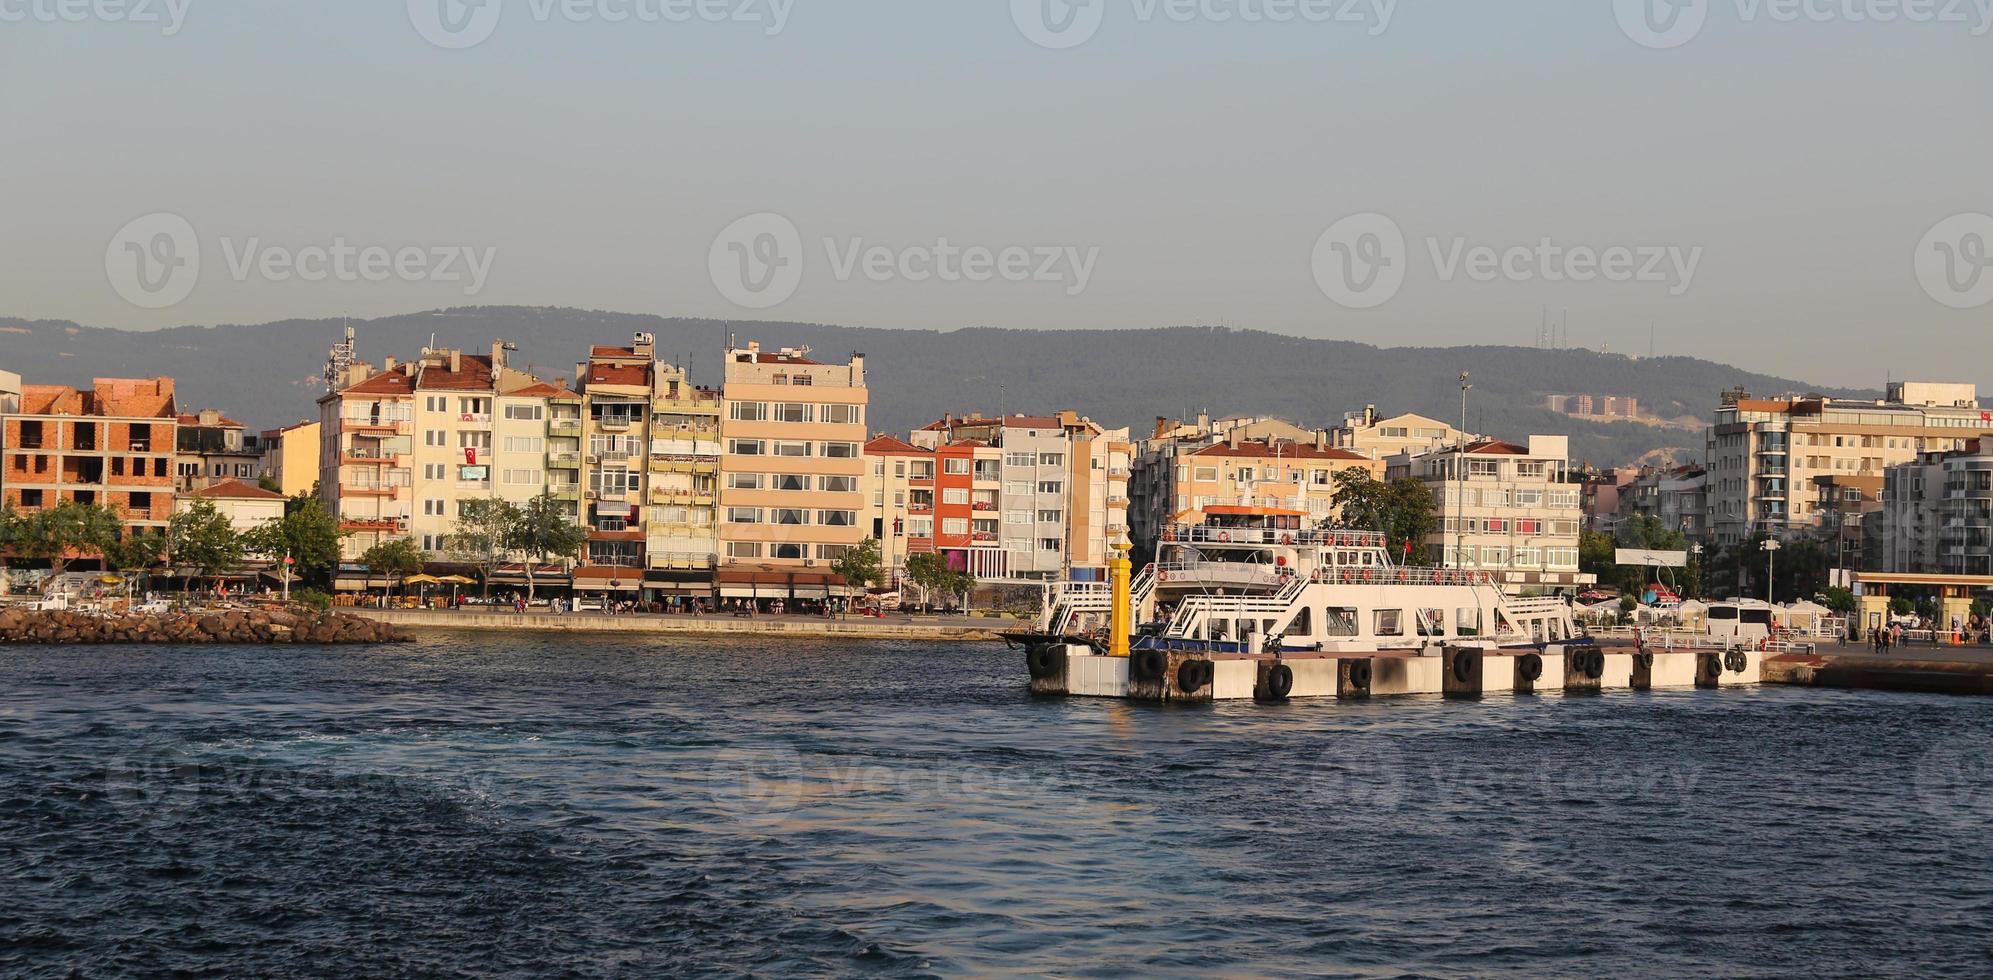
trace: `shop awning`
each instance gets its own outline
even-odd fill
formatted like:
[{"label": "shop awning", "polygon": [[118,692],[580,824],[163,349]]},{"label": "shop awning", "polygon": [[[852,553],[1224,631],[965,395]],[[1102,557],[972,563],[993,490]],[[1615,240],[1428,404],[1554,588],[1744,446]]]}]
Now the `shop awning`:
[{"label": "shop awning", "polygon": [[778,598],[821,599],[849,594],[846,579],[832,573],[810,569],[787,569],[763,566],[742,568],[738,567],[722,568],[716,576],[722,598]]}]

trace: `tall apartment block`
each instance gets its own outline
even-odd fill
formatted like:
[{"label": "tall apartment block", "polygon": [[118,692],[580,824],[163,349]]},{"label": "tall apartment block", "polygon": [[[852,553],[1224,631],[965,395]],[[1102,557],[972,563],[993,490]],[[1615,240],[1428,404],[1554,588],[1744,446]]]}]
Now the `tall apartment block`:
[{"label": "tall apartment block", "polygon": [[132,533],[164,534],[174,509],[174,472],[178,418],[173,379],[95,379],[89,391],[64,386],[19,385],[18,399],[8,397],[12,410],[6,413],[0,447],[0,491],[16,511],[31,512],[67,501],[111,506],[122,513]]},{"label": "tall apartment block", "polygon": [[388,357],[383,371],[363,362],[345,363],[327,371],[332,390],[320,398],[319,494],[346,535],[342,540],[342,558],[350,562],[381,541],[410,536],[416,504],[414,481],[416,380],[419,364],[401,364]]},{"label": "tall apartment block", "polygon": [[846,364],[825,363],[810,358],[808,348],[765,349],[753,341],[742,347],[730,347],[726,354],[722,421],[724,485],[720,488],[722,560],[733,566],[809,567],[827,565],[869,536],[859,517],[866,507],[864,494],[867,391],[864,354],[853,354]]},{"label": "tall apartment block", "polygon": [[1525,445],[1496,441],[1485,441],[1418,455],[1406,454],[1391,459],[1386,477],[1409,476],[1423,481],[1433,493],[1441,517],[1440,526],[1426,541],[1429,553],[1445,567],[1485,570],[1511,591],[1572,589],[1595,583],[1596,576],[1579,572],[1579,544],[1582,514],[1579,485],[1568,482],[1568,437],[1537,435]]},{"label": "tall apartment block", "polygon": [[1890,467],[1915,461],[1920,454],[1963,451],[1967,442],[1993,430],[1993,413],[1980,408],[1974,385],[1899,381],[1890,385],[1884,400],[1864,401],[1793,395],[1759,399],[1738,388],[1724,394],[1706,438],[1709,476],[1709,520],[1715,540],[1727,545],[1745,541],[1761,530],[1781,537],[1821,529],[1826,517],[1816,488],[1818,477],[1864,477],[1872,488]]}]

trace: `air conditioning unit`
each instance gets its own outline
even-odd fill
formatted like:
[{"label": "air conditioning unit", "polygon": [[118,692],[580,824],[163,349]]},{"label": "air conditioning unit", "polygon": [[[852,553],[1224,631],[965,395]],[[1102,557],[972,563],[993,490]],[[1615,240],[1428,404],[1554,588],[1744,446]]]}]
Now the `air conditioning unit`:
[{"label": "air conditioning unit", "polygon": [[816,561],[812,559],[806,559],[802,561],[804,567],[815,567]]},{"label": "air conditioning unit", "polygon": [[595,490],[588,490],[585,494],[586,499],[594,500],[595,499],[599,499],[599,492]]}]

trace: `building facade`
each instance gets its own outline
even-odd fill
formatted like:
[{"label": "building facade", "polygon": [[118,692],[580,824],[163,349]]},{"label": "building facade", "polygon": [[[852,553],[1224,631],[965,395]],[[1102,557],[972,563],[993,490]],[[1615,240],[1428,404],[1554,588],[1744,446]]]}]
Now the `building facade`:
[{"label": "building facade", "polygon": [[726,355],[721,428],[723,484],[719,487],[721,556],[725,563],[776,569],[825,566],[864,540],[868,532],[859,519],[867,504],[861,486],[868,470],[861,451],[868,438],[865,420],[868,403],[864,354],[853,354],[845,365],[811,360],[809,348],[764,349],[754,341],[743,347],[730,347]]},{"label": "building facade", "polygon": [[178,416],[172,378],[146,379],[95,379],[89,391],[64,386],[22,385],[16,410],[3,416],[5,434],[0,434],[0,492],[17,512],[30,513],[68,501],[114,507],[123,517],[130,533],[164,535],[173,513]]},{"label": "building facade", "polygon": [[1977,439],[1958,451],[1922,454],[1917,460],[1889,467],[1883,478],[1882,499],[1864,526],[1862,569],[1876,572],[1993,575],[1993,439]]},{"label": "building facade", "polygon": [[1911,462],[1923,453],[1962,451],[1967,441],[1993,430],[1993,414],[1980,409],[1974,385],[1903,382],[1890,385],[1885,400],[1859,401],[1788,395],[1770,399],[1754,398],[1740,388],[1725,393],[1705,440],[1710,480],[1709,521],[1715,540],[1733,546],[1761,531],[1782,537],[1822,530],[1826,519],[1815,489],[1815,477],[1882,477],[1889,467]]},{"label": "building facade", "polygon": [[176,435],[176,488],[183,492],[232,481],[255,483],[262,477],[264,453],[260,434],[250,433],[244,424],[229,418],[213,408],[194,414],[184,414],[179,417]]},{"label": "building facade", "polygon": [[1568,438],[1536,435],[1525,445],[1488,440],[1417,455],[1405,454],[1391,460],[1390,477],[1411,476],[1425,483],[1433,494],[1440,515],[1439,528],[1426,541],[1428,554],[1445,567],[1489,571],[1510,591],[1563,591],[1593,584],[1596,576],[1579,573],[1579,545],[1582,516],[1579,485],[1568,482]]},{"label": "building facade", "polygon": [[416,504],[415,472],[415,382],[420,364],[401,364],[389,357],[382,371],[362,362],[347,364],[332,378],[334,389],[320,399],[320,496],[344,533],[341,558],[348,564],[379,542],[411,535]]},{"label": "building facade", "polygon": [[305,421],[285,428],[265,431],[261,434],[263,475],[276,484],[279,492],[290,498],[309,492],[319,481],[320,422]]}]

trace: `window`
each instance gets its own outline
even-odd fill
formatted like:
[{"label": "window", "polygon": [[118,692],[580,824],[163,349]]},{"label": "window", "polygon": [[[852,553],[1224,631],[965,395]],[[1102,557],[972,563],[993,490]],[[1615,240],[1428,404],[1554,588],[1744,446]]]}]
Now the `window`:
[{"label": "window", "polygon": [[806,555],[806,546],[799,544],[775,544],[770,546],[770,557],[776,559],[787,559],[796,560],[803,559]]},{"label": "window", "polygon": [[729,473],[727,487],[734,489],[758,490],[764,487],[763,475],[756,473]]},{"label": "window", "polygon": [[442,480],[447,478],[447,466],[444,464],[425,464],[424,469],[424,480]]},{"label": "window", "polygon": [[1006,512],[1004,517],[1005,523],[1013,528],[1022,529],[1031,523],[1031,512],[1027,510],[1015,510]]},{"label": "window", "polygon": [[505,409],[504,417],[509,420],[528,421],[538,421],[544,419],[544,407],[539,405],[508,405]]},{"label": "window", "polygon": [[447,396],[426,396],[424,404],[425,410],[432,412],[442,412],[447,411]]},{"label": "window", "polygon": [[730,441],[728,450],[731,455],[765,455],[765,443],[761,440],[747,440],[738,439]]},{"label": "window", "polygon": [[1542,522],[1537,520],[1516,520],[1515,525],[1516,533],[1520,535],[1537,535],[1542,533]]},{"label": "window", "polygon": [[769,416],[769,407],[767,403],[753,402],[735,402],[730,407],[730,418],[737,421],[766,421]]},{"label": "window", "polygon": [[425,441],[425,445],[440,447],[447,446],[447,433],[443,430],[425,430],[424,437]]},{"label": "window", "polygon": [[809,524],[808,510],[789,508],[778,508],[771,511],[771,523],[779,525],[805,525]]},{"label": "window", "polygon": [[[825,492],[838,492],[842,493],[859,492],[858,482],[855,477],[843,476],[824,476],[819,478],[819,489]],[[896,498],[904,495],[896,494]]]},{"label": "window", "polygon": [[1402,610],[1390,610],[1380,609],[1373,611],[1373,633],[1378,636],[1403,636]]},{"label": "window", "polygon": [[852,550],[852,546],[846,545],[817,545],[817,556],[820,561],[834,562],[842,559]]},{"label": "window", "polygon": [[969,490],[960,488],[952,488],[943,490],[942,503],[953,505],[966,505],[970,503]]},{"label": "window", "polygon": [[446,501],[438,499],[424,499],[423,504],[423,512],[425,516],[446,516]]},{"label": "window", "polygon": [[763,554],[762,544],[756,542],[728,542],[726,554],[731,558],[760,559]]},{"label": "window", "polygon": [[942,533],[951,536],[963,536],[969,534],[968,520],[960,518],[947,518],[942,523]]},{"label": "window", "polygon": [[1056,538],[1041,538],[1038,542],[1038,547],[1040,551],[1052,553],[1059,553],[1062,549],[1062,543],[1060,539]]},{"label": "window", "polygon": [[857,458],[859,454],[859,447],[858,443],[842,442],[827,442],[822,445],[824,458],[846,459]]},{"label": "window", "polygon": [[1218,469],[1215,467],[1199,467],[1194,469],[1193,479],[1198,482],[1214,482],[1218,480]]},{"label": "window", "polygon": [[951,475],[965,475],[971,472],[971,460],[964,458],[949,458],[944,461],[944,473]]},{"label": "window", "polygon": [[852,527],[857,525],[857,515],[855,511],[841,510],[824,510],[818,512],[818,525],[830,527]]},{"label": "window", "polygon": [[1065,517],[1062,510],[1039,510],[1037,513],[1037,520],[1041,523],[1061,523]]},{"label": "window", "polygon": [[809,477],[804,475],[790,474],[778,474],[770,476],[770,489],[782,491],[807,491],[809,487]]},{"label": "window", "polygon": [[1036,455],[1029,453],[1007,453],[1004,458],[1004,465],[1011,467],[1019,467],[1028,468],[1036,465]]},{"label": "window", "polygon": [[539,437],[507,437],[504,441],[504,449],[507,453],[538,454],[543,454],[545,450],[545,444],[543,439]]},{"label": "window", "polygon": [[861,424],[863,420],[862,407],[855,405],[829,404],[821,406],[821,421],[834,424]]},{"label": "window", "polygon": [[815,420],[816,406],[804,403],[779,403],[773,406],[773,414],[774,420],[782,422],[795,423],[811,422]]},{"label": "window", "polygon": [[1060,481],[1043,481],[1038,484],[1038,492],[1041,494],[1059,494],[1063,492],[1063,483]]},{"label": "window", "polygon": [[774,455],[782,457],[808,457],[812,455],[812,444],[807,442],[777,441],[774,447]]},{"label": "window", "polygon": [[590,472],[590,489],[606,495],[620,496],[638,488],[638,478],[633,478],[627,469],[619,467],[605,467]]},{"label": "window", "polygon": [[757,524],[762,523],[763,511],[759,508],[752,508],[734,507],[728,509],[728,522],[739,524]]},{"label": "window", "polygon": [[1065,464],[1065,455],[1062,453],[1044,453],[1039,455],[1039,464],[1043,466],[1052,467],[1063,467]]},{"label": "window", "polygon": [[467,430],[458,432],[458,448],[472,448],[487,450],[491,449],[491,433],[487,431],[476,431]]},{"label": "window", "polygon": [[543,471],[534,469],[509,469],[504,471],[504,480],[508,485],[523,486],[537,486],[543,483]]},{"label": "window", "polygon": [[1014,481],[1005,485],[1004,492],[1009,495],[1016,496],[1027,496],[1032,494],[1034,485],[1027,481]]}]

